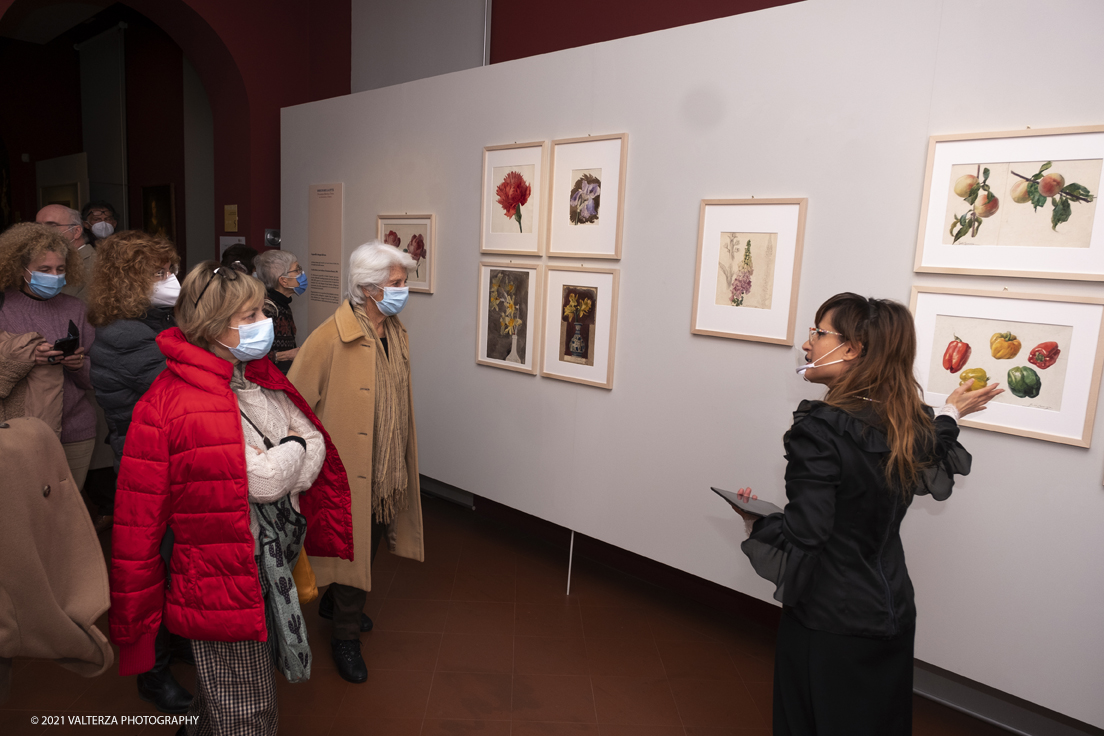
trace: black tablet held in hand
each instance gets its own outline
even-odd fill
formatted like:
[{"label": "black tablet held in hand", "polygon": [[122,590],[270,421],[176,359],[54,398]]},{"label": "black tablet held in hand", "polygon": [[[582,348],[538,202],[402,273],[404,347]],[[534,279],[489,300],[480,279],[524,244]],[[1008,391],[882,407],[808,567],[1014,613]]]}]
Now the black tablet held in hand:
[{"label": "black tablet held in hand", "polygon": [[763,500],[755,499],[745,499],[738,497],[737,493],[713,487],[710,488],[712,490],[731,504],[737,506],[743,511],[762,517],[776,513],[780,513],[784,510],[774,504]]}]

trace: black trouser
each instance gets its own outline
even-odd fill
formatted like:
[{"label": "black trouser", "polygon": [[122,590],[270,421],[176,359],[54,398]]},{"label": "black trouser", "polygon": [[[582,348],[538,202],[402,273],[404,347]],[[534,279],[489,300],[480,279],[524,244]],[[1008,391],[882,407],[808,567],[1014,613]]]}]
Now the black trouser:
[{"label": "black trouser", "polygon": [[[366,602],[367,592],[358,588],[337,583],[332,583],[329,588],[334,604],[333,627],[333,638],[337,640],[358,640],[360,636],[360,617]],[[386,531],[386,526],[373,520],[371,527],[371,562],[373,562],[377,553],[380,540]]]}]

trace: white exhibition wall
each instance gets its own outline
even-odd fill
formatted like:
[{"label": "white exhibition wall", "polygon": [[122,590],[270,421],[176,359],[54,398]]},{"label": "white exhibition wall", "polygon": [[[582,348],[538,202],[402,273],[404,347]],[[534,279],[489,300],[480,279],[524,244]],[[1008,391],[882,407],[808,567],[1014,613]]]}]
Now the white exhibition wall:
[{"label": "white exhibition wall", "polygon": [[[1048,293],[1104,295],[1104,284],[913,274],[928,135],[1104,123],[1104,56],[1099,52],[1104,6],[1094,0],[1012,1],[818,0],[462,72],[287,109],[283,112],[282,225],[284,246],[306,259],[308,184],[345,182],[344,252],[374,237],[377,213],[433,212],[439,226],[436,294],[413,294],[402,318],[410,330],[421,468],[429,476],[767,601],[772,587],[755,576],[739,549],[743,525],[708,487],[751,485],[762,498],[783,500],[781,437],[799,400],[820,394],[795,376],[797,349],[689,334],[699,205],[701,198],[808,197],[809,205],[797,322],[800,336],[825,298],[844,289],[908,301],[912,283]],[[974,472],[944,505],[920,499],[906,519],[903,532],[919,608],[917,655],[922,660],[1097,726],[1104,726],[1104,586],[1099,583],[1104,560],[1104,427],[1098,427],[1091,450],[965,428],[962,440],[975,457]],[[475,364],[481,156],[486,145],[622,132],[629,134],[623,259],[621,269],[615,376],[612,392]],[[298,300],[296,319],[306,325],[306,302]]]}]

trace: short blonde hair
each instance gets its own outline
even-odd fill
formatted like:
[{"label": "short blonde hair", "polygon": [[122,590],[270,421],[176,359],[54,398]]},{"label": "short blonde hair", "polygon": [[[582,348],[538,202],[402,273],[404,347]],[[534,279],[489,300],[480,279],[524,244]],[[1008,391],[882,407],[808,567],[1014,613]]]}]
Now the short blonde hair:
[{"label": "short blonde hair", "polygon": [[255,278],[214,261],[205,261],[192,269],[184,280],[174,313],[176,323],[189,342],[208,350],[227,329],[234,314],[248,307],[261,307],[266,293],[263,284]]},{"label": "short blonde hair", "polygon": [[84,270],[81,259],[75,248],[71,248],[68,242],[54,227],[43,224],[25,222],[14,224],[0,235],[0,291],[20,289],[26,277],[23,272],[33,261],[46,252],[53,252],[65,258],[66,275],[66,284],[79,286],[84,281]]}]

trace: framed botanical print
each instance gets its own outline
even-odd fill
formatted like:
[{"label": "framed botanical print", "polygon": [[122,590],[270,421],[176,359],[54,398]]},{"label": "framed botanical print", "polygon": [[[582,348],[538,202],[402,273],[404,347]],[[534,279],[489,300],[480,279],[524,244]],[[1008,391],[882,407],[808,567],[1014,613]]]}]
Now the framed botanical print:
[{"label": "framed botanical print", "polygon": [[965,274],[1104,281],[1104,228],[1096,218],[1104,153],[1104,126],[1079,127],[930,137],[915,266],[917,272]]},{"label": "framed botanical print", "polygon": [[1104,298],[1049,295],[913,286],[911,305],[917,332],[916,373],[928,404],[939,407],[963,380],[973,380],[977,388],[997,381],[1005,391],[989,403],[985,410],[961,420],[961,425],[1083,447],[1090,445],[1101,374],[1104,327]]},{"label": "framed botanical print", "polygon": [[537,359],[540,313],[540,297],[543,266],[485,261],[479,264],[479,279],[478,328],[476,360],[478,364],[533,374],[537,374]]},{"label": "framed botanical print", "polygon": [[696,274],[691,333],[788,345],[793,345],[796,308],[807,203],[807,199],[703,199],[700,208]]},{"label": "framed botanical print", "polygon": [[396,247],[410,256],[415,262],[416,266],[408,271],[408,286],[411,292],[434,293],[435,254],[435,216],[431,214],[422,214],[414,215],[404,214],[402,215],[378,215],[377,220],[378,239]]},{"label": "framed botanical print", "polygon": [[480,252],[489,254],[542,255],[544,246],[545,182],[548,153],[548,142],[535,142],[484,147],[482,186]]},{"label": "framed botanical print", "polygon": [[612,390],[616,336],[619,270],[609,269],[548,265],[546,272],[544,296],[541,375]]},{"label": "framed botanical print", "polygon": [[621,259],[628,138],[627,133],[552,141],[551,165],[551,201],[549,213],[549,256]]}]

